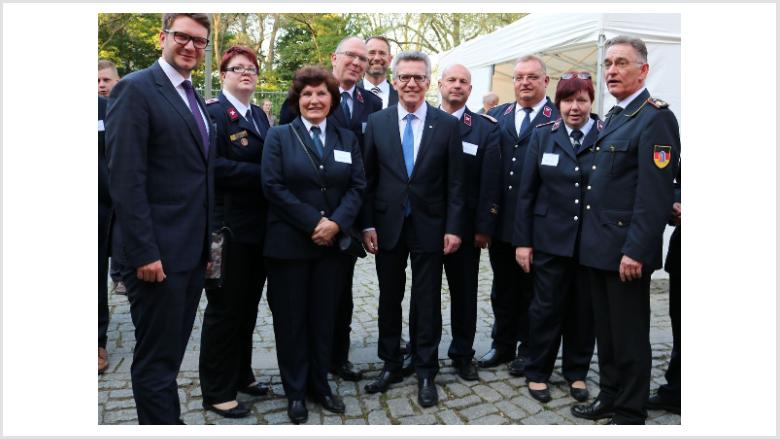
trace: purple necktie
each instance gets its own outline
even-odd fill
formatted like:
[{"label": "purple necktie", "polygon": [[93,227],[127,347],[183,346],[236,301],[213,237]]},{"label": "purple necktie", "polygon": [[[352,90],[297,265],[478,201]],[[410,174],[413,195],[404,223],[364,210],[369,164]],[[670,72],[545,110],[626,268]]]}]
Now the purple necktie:
[{"label": "purple necktie", "polygon": [[208,156],[209,138],[205,123],[201,115],[195,93],[192,84],[189,80],[184,80],[181,84],[185,91],[189,104],[190,109],[200,132],[203,142],[205,155]]}]

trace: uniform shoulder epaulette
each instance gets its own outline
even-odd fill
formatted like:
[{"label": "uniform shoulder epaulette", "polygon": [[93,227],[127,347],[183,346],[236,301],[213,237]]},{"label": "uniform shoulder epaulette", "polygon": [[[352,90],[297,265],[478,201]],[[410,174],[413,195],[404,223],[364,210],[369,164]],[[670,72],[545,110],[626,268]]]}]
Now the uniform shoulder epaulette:
[{"label": "uniform shoulder epaulette", "polygon": [[545,126],[554,124],[557,120],[552,120],[542,123],[539,124],[534,127],[537,128]]},{"label": "uniform shoulder epaulette", "polygon": [[497,123],[497,119],[494,118],[494,117],[484,113],[479,113],[480,115],[492,123],[495,124]]},{"label": "uniform shoulder epaulette", "polygon": [[659,109],[667,108],[669,105],[668,103],[662,100],[657,98],[649,97],[647,100],[648,103],[655,107]]},{"label": "uniform shoulder epaulette", "polygon": [[212,98],[205,101],[206,105],[210,105],[218,102],[219,100],[219,99],[215,97],[216,98]]}]

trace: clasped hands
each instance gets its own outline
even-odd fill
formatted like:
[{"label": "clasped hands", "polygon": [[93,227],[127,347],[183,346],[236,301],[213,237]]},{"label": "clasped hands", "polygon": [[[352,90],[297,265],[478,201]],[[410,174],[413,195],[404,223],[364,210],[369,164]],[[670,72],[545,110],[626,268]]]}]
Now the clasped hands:
[{"label": "clasped hands", "polygon": [[327,218],[322,217],[312,233],[311,239],[316,245],[323,246],[332,246],[336,236],[340,230],[339,224]]}]

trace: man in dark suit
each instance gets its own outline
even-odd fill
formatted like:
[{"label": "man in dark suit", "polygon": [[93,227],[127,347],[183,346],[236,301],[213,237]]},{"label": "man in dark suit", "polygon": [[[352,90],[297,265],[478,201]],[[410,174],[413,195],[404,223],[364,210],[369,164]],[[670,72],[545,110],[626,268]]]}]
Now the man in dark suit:
[{"label": "man in dark suit", "polygon": [[494,117],[474,113],[465,106],[472,89],[470,73],[466,67],[456,64],[443,69],[438,85],[442,98],[441,109],[458,119],[464,169],[465,204],[461,221],[462,227],[462,244],[458,250],[443,259],[451,297],[451,316],[452,338],[448,353],[460,378],[471,381],[480,379],[473,360],[474,354],[473,346],[476,330],[478,275],[481,249],[489,247],[495,226],[495,220],[498,213],[498,201],[500,186],[499,132]]},{"label": "man in dark suit", "polygon": [[573,416],[594,420],[611,417],[614,424],[644,424],[647,415],[645,405],[648,400],[652,354],[649,337],[650,313],[649,289],[651,273],[661,267],[663,233],[674,198],[674,180],[680,148],[679,128],[675,117],[665,102],[651,97],[644,84],[649,69],[646,46],[639,38],[619,36],[606,42],[603,71],[606,85],[617,101],[595,143],[596,155],[584,201],[585,205],[580,252],[580,263],[588,268],[598,349],[600,394],[592,404],[573,406]]},{"label": "man in dark suit", "polygon": [[107,99],[102,96],[98,96],[98,128],[99,162],[99,254],[98,275],[99,273],[98,303],[98,373],[102,374],[108,367],[108,355],[106,350],[107,330],[109,319],[107,278],[108,274],[109,240],[109,227],[112,208],[111,198],[109,192],[109,185],[108,170],[105,151],[105,118]]},{"label": "man in dark suit", "polygon": [[513,76],[516,101],[496,107],[489,114],[498,119],[501,135],[502,180],[500,209],[492,244],[489,251],[494,277],[491,295],[491,304],[494,312],[493,339],[491,349],[481,357],[478,363],[480,367],[489,368],[512,360],[509,370],[514,375],[523,375],[527,356],[528,310],[532,296],[532,275],[524,272],[516,263],[513,243],[513,232],[521,170],[534,126],[552,121],[560,117],[557,108],[545,94],[549,80],[543,60],[535,55],[528,55],[519,59],[514,67]]},{"label": "man in dark suit", "polygon": [[438,400],[434,379],[438,369],[438,346],[441,336],[441,319],[440,302],[443,256],[453,253],[460,247],[461,223],[463,212],[462,156],[458,120],[425,103],[425,94],[430,82],[430,60],[423,52],[411,51],[399,53],[394,61],[394,84],[399,93],[399,105],[390,107],[369,117],[365,148],[365,165],[368,184],[361,215],[364,227],[363,240],[365,248],[375,254],[380,292],[379,305],[379,336],[378,355],[385,362],[384,369],[374,381],[365,386],[368,393],[385,392],[390,384],[401,380],[402,357],[400,346],[402,319],[401,304],[404,293],[406,258],[411,257],[412,271],[411,304],[415,317],[410,323],[410,334],[414,348],[414,362],[419,385],[418,401],[423,408],[435,405]]},{"label": "man in dark suit", "polygon": [[387,80],[387,74],[393,58],[390,49],[389,40],[383,36],[372,36],[366,42],[368,53],[368,66],[364,78],[365,82],[361,80],[358,85],[365,88],[381,98],[383,109],[398,103],[398,94],[394,87]]},{"label": "man in dark suit", "polygon": [[211,23],[206,14],[163,14],[163,30],[159,36],[163,56],[149,68],[130,74],[117,84],[112,92],[106,119],[107,147],[111,194],[122,236],[122,246],[114,253],[123,266],[122,277],[127,287],[136,341],[131,369],[133,391],[140,424],[181,424],[176,378],[192,328],[203,285],[209,238],[209,216],[213,201],[213,140],[216,130],[211,124],[204,103],[192,88],[191,73],[203,58]]}]

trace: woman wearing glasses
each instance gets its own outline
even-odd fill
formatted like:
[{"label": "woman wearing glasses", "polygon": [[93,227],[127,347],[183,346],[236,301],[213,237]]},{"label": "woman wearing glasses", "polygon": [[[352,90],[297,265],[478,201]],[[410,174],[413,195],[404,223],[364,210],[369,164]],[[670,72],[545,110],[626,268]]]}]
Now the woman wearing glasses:
[{"label": "woman wearing glasses", "polygon": [[326,410],[336,413],[344,413],[345,405],[331,390],[327,379],[338,295],[345,287],[345,273],[352,257],[341,252],[337,243],[351,227],[358,214],[366,184],[357,137],[349,130],[340,128],[327,117],[339,108],[340,96],[338,83],[331,73],[320,67],[304,66],[295,73],[287,100],[289,107],[297,116],[291,123],[273,127],[269,132],[263,152],[262,169],[262,186],[269,205],[267,233],[264,249],[268,271],[268,301],[272,312],[278,362],[283,386],[288,400],[288,416],[293,423],[307,422],[308,414],[304,398],[309,395]]},{"label": "woman wearing glasses", "polygon": [[269,124],[264,112],[257,106],[250,103],[258,81],[258,63],[255,53],[246,47],[234,46],[225,52],[220,65],[220,76],[223,86],[218,98],[207,102],[207,110],[217,125],[217,148],[214,168],[215,180],[215,199],[214,224],[219,228],[227,225],[232,234],[227,250],[223,287],[206,290],[208,301],[203,320],[199,369],[204,407],[223,416],[232,418],[248,416],[250,409],[236,400],[237,392],[255,396],[266,395],[269,387],[256,379],[251,366],[252,342],[258,306],[266,276],[266,270],[262,256],[267,210],[260,183],[262,151]]},{"label": "woman wearing glasses", "polygon": [[555,102],[563,118],[536,127],[532,135],[523,168],[517,207],[514,236],[517,262],[525,272],[534,271],[534,294],[529,310],[529,361],[525,373],[531,396],[544,403],[551,400],[549,381],[562,339],[562,372],[569,385],[569,394],[578,401],[585,401],[589,395],[585,382],[594,348],[591,308],[585,273],[578,263],[581,216],[590,207],[581,201],[588,190],[588,176],[595,169],[593,144],[602,125],[597,116],[590,113],[594,97],[594,89],[590,74],[585,72],[568,72],[562,75],[556,89]]}]

